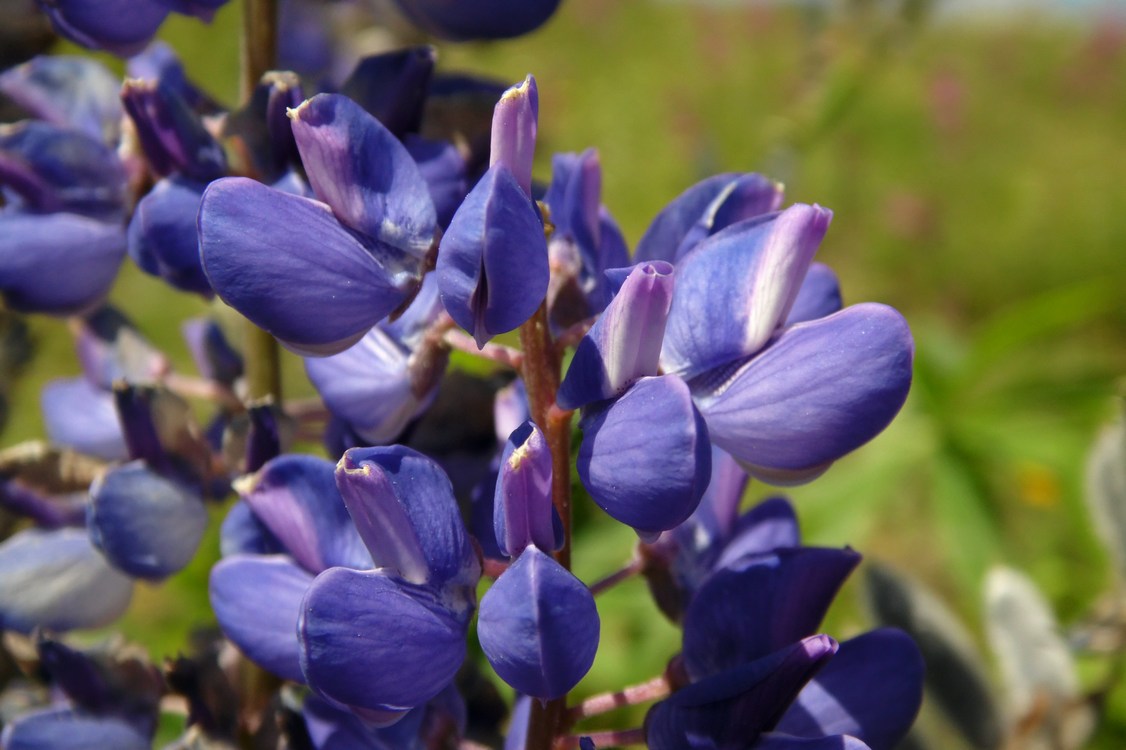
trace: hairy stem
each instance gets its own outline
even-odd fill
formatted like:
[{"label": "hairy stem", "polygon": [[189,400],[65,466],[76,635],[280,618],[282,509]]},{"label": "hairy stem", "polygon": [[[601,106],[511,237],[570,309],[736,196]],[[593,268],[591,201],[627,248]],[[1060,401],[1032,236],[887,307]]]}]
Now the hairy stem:
[{"label": "hairy stem", "polygon": [[629,579],[639,574],[644,570],[645,562],[639,558],[635,558],[616,571],[597,581],[589,586],[592,594],[596,596],[624,581]]}]

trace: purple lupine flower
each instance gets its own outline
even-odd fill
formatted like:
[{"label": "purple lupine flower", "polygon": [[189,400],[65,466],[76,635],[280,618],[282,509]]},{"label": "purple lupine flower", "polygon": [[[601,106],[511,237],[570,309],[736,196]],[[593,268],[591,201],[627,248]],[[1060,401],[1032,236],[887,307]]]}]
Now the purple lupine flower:
[{"label": "purple lupine flower", "polygon": [[102,64],[86,57],[60,55],[56,56],[38,56],[27,62],[0,73],[0,90],[31,117],[57,126],[75,129],[107,145],[116,144],[120,135],[122,110],[119,96],[120,80]]},{"label": "purple lupine flower", "polygon": [[111,566],[93,545],[85,528],[69,526],[53,530],[33,529],[22,530],[0,543],[0,628],[25,633],[41,627],[57,632],[81,628],[101,627],[118,618],[128,606],[133,590],[133,580]]},{"label": "purple lupine flower", "polygon": [[[650,421],[658,409],[669,412],[658,423],[674,438],[695,422],[707,426],[694,432],[707,438],[734,456],[754,476],[781,484],[805,481],[824,471],[830,463],[873,437],[888,424],[903,403],[910,384],[913,343],[903,317],[886,306],[865,304],[812,320],[803,318],[831,313],[840,298],[833,274],[819,266],[809,273],[812,257],[831,217],[823,208],[797,205],[783,212],[740,221],[699,243],[682,257],[675,268],[675,289],[666,315],[624,285],[603,318],[619,320],[614,327],[637,332],[630,336],[611,336],[597,324],[581,346],[559,392],[562,407],[584,407],[584,442],[580,452],[580,474],[593,497],[604,505],[624,505],[614,497],[624,482],[642,485],[646,476],[663,469],[661,456],[640,443],[599,438],[605,427],[601,415],[622,411],[627,396],[612,398],[607,374],[638,360],[646,364],[633,373],[655,375],[658,367],[638,354],[660,346],[659,368],[690,397],[692,409],[674,406],[686,398],[669,385],[666,395],[635,403],[621,420],[620,434],[630,433],[630,421]],[[647,533],[673,527],[692,513],[703,486],[697,479],[707,473],[683,471],[681,492],[667,505],[678,513],[653,514],[648,528],[641,513],[630,524]],[[639,267],[671,274],[672,269],[654,262]],[[674,419],[675,407],[684,414]]]},{"label": "purple lupine flower", "polygon": [[484,653],[499,676],[521,693],[545,701],[568,693],[589,670],[597,650],[600,626],[594,599],[589,589],[548,554],[562,542],[551,501],[552,457],[543,433],[529,420],[511,435],[502,455],[494,505],[494,525],[499,548],[514,560],[482,598],[477,631]]},{"label": "purple lupine flower", "polygon": [[151,747],[162,689],[159,672],[145,660],[123,653],[78,651],[58,641],[40,636],[36,644],[41,674],[52,685],[51,705],[21,715],[7,723],[0,737],[0,746],[7,750],[34,750],[38,748],[56,748],[64,750],[98,747],[144,750]]},{"label": "purple lupine flower", "polygon": [[548,244],[552,275],[547,297],[550,321],[555,329],[562,329],[602,311],[611,299],[612,291],[605,276],[607,270],[630,265],[629,254],[622,233],[601,200],[601,168],[597,150],[589,149],[580,154],[555,154],[552,160],[552,180],[543,200],[550,209],[553,231]]},{"label": "purple lupine flower", "polygon": [[661,210],[638,242],[635,254],[635,261],[663,260],[674,264],[702,240],[735,223],[779,210],[783,199],[783,189],[781,185],[757,174],[728,173],[712,176],[692,186]]},{"label": "purple lupine flower", "polygon": [[770,553],[746,556],[716,572],[703,583],[690,602],[684,620],[683,668],[690,684],[652,708],[646,721],[647,740],[652,748],[710,747],[755,748],[845,747],[890,750],[906,734],[918,710],[922,695],[922,662],[916,645],[903,632],[887,629],[873,631],[839,645],[826,635],[813,635],[843,581],[859,561],[859,555],[847,549],[782,548]]},{"label": "purple lupine flower", "polygon": [[239,490],[244,502],[223,524],[224,558],[211,572],[211,601],[224,632],[251,659],[280,676],[305,683],[327,700],[346,706],[370,723],[388,725],[445,690],[464,658],[466,629],[474,604],[479,567],[456,507],[448,479],[432,461],[404,447],[349,450],[335,471],[329,462],[309,457],[283,456],[268,463]]},{"label": "purple lupine flower", "polygon": [[131,461],[110,469],[93,483],[90,490],[91,500],[87,510],[87,526],[93,543],[115,567],[132,576],[158,581],[185,567],[195,554],[207,525],[207,513],[203,503],[203,490],[200,471],[183,460],[192,456],[176,455],[174,451],[195,443],[198,438],[190,434],[186,404],[161,409],[161,399],[171,399],[171,394],[119,384],[114,391],[115,403]]},{"label": "purple lupine flower", "polygon": [[709,480],[711,455],[707,426],[693,402],[688,385],[674,375],[659,375],[661,340],[674,295],[672,266],[662,261],[640,264],[634,268],[609,306],[577,348],[572,364],[559,390],[558,401],[563,408],[584,407],[580,424],[584,437],[578,455],[579,476],[595,501],[611,516],[635,528],[643,536],[652,537],[686,520],[695,509]]},{"label": "purple lupine flower", "polygon": [[58,32],[77,44],[93,49],[103,49],[122,57],[129,57],[141,51],[148,43],[169,14],[175,12],[209,21],[213,15],[228,0],[113,0],[109,2],[91,0],[38,0],[40,6],[50,19]]},{"label": "purple lupine flower", "polygon": [[398,7],[411,21],[430,34],[451,40],[496,39],[516,37],[531,32],[547,21],[558,7],[560,0],[463,0],[457,3],[452,3],[441,0],[395,0]]},{"label": "purple lupine flower", "polygon": [[489,169],[457,209],[440,243],[436,269],[442,301],[451,317],[475,338],[479,348],[496,334],[516,329],[532,316],[546,295],[549,278],[548,256],[542,221],[530,194],[531,170],[538,116],[538,93],[534,79],[529,75],[524,82],[507,90],[495,108]]},{"label": "purple lupine flower", "polygon": [[94,307],[109,291],[125,251],[125,237],[122,225],[124,173],[115,153],[100,141],[83,132],[38,121],[28,121],[12,126],[0,126],[0,182],[10,200],[0,211],[0,295],[8,306],[17,311],[69,315]]},{"label": "purple lupine flower", "polygon": [[319,201],[290,195],[245,178],[225,178],[212,183],[204,194],[199,216],[200,246],[203,267],[213,288],[222,299],[299,354],[321,356],[343,351],[364,336],[379,321],[407,301],[416,292],[425,256],[429,253],[436,225],[436,215],[427,185],[410,155],[388,130],[344,96],[321,94],[291,111],[293,131],[311,186]]}]

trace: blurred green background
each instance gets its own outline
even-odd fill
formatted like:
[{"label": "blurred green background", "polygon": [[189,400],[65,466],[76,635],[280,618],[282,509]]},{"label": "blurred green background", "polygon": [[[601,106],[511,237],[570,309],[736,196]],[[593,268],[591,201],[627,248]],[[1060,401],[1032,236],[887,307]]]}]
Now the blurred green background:
[{"label": "blurred green background", "polygon": [[[533,72],[542,94],[538,178],[549,179],[550,153],[598,147],[604,170],[604,200],[633,245],[659,208],[697,180],[717,171],[761,171],[786,183],[789,201],[816,202],[834,209],[835,219],[818,257],[839,271],[847,302],[874,300],[892,304],[905,313],[917,338],[916,380],[907,407],[889,430],[810,485],[791,490],[810,543],[852,547],[905,569],[937,590],[980,636],[981,578],[991,564],[1003,562],[1024,570],[1041,586],[1064,624],[1079,620],[1115,582],[1084,505],[1084,463],[1095,434],[1115,413],[1117,380],[1126,372],[1126,25],[1125,14],[951,16],[927,2],[844,2],[827,11],[806,5],[565,0],[557,17],[539,32],[514,42],[441,47],[440,69],[473,71],[513,82]],[[640,580],[607,594],[603,647],[582,693],[614,688],[652,676],[676,648],[678,632],[656,617]],[[202,592],[218,544],[213,535],[192,567],[159,589],[141,586],[124,627],[159,656],[180,649],[188,629],[209,621]],[[225,103],[237,100],[239,2],[232,2],[209,28],[176,16],[162,34],[178,49],[194,79]],[[182,368],[191,370],[177,323],[207,307],[129,269],[113,297]],[[33,319],[38,357],[12,396],[16,407],[3,444],[42,434],[36,394],[45,378],[79,372],[67,334],[60,322]],[[632,534],[610,523],[588,523],[576,545],[577,571],[589,582],[627,561]],[[1126,690],[1119,688],[1098,736],[1098,747],[1126,747]],[[866,627],[852,582],[828,630],[842,638]],[[287,362],[287,394],[311,393],[298,363]]]}]

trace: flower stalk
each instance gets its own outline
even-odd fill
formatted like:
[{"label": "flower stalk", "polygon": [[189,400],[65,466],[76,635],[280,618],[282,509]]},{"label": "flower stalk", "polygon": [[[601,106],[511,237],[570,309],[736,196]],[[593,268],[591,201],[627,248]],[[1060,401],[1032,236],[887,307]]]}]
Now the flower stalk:
[{"label": "flower stalk", "polygon": [[[275,67],[277,56],[277,0],[244,0],[244,7],[242,42],[242,92],[244,100],[248,99],[264,74]],[[282,391],[280,359],[280,348],[273,336],[250,322],[246,321],[245,345],[246,363],[246,376],[250,399],[273,398],[274,402],[280,404]]]}]

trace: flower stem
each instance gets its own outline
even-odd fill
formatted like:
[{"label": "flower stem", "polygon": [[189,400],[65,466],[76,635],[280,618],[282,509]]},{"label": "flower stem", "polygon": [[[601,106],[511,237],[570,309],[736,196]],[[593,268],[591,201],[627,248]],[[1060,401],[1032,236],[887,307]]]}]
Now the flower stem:
[{"label": "flower stem", "polygon": [[618,691],[592,696],[581,703],[568,709],[566,720],[571,724],[588,717],[600,715],[621,707],[643,703],[660,699],[670,695],[670,686],[666,676],[662,674],[644,683],[624,688]]},{"label": "flower stem", "polygon": [[618,570],[597,581],[589,586],[591,593],[596,596],[624,581],[629,579],[643,571],[645,563],[641,558],[635,558]]},{"label": "flower stem", "polygon": [[[242,81],[243,99],[247,101],[263,75],[276,65],[277,49],[277,0],[244,0],[243,34],[242,39]],[[281,391],[280,352],[278,344],[270,334],[247,321],[245,338],[246,376],[250,399],[272,397],[275,403],[281,404]]]}]

